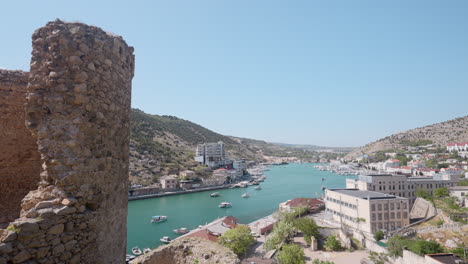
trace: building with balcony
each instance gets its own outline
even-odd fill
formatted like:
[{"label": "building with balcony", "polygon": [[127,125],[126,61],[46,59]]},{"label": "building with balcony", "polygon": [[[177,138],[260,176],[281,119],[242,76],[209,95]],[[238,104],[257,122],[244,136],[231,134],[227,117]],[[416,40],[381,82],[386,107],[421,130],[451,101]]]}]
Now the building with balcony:
[{"label": "building with balcony", "polygon": [[198,144],[196,148],[194,160],[202,164],[206,165],[212,168],[219,167],[224,165],[226,160],[228,160],[228,156],[225,150],[225,146],[223,142],[219,141],[218,143],[213,143]]}]

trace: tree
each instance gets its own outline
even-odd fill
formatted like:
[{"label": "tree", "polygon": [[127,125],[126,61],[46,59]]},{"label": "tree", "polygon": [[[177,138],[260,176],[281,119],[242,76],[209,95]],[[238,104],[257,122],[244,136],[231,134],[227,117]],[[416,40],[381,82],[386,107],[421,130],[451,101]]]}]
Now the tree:
[{"label": "tree", "polygon": [[447,187],[441,187],[443,188],[438,188],[434,190],[434,196],[437,197],[444,197],[449,196],[449,192]]},{"label": "tree", "polygon": [[238,255],[246,253],[249,248],[255,241],[251,234],[250,229],[244,225],[240,225],[235,228],[231,229],[227,231],[222,235],[218,238],[218,242],[222,245],[227,247],[234,251]]},{"label": "tree", "polygon": [[324,246],[327,251],[337,251],[341,249],[342,249],[342,247],[340,241],[335,237],[337,236],[328,236],[324,245]]},{"label": "tree", "polygon": [[319,239],[320,235],[319,230],[318,232],[319,227],[312,218],[304,217],[295,220],[293,224],[296,229],[300,231],[304,234],[304,239],[309,246],[311,243],[311,236],[313,236],[317,239]]},{"label": "tree", "polygon": [[403,249],[409,244],[409,240],[401,236],[395,235],[388,240],[387,244],[387,248],[390,256],[394,257],[401,256],[402,256]]},{"label": "tree", "polygon": [[305,257],[303,248],[301,246],[294,244],[285,244],[281,249],[278,254],[278,260],[280,264],[305,264]]},{"label": "tree", "polygon": [[419,188],[415,191],[417,192],[415,193],[417,197],[420,197],[426,199],[430,199],[430,197],[427,191],[421,188]]},{"label": "tree", "polygon": [[378,241],[382,240],[385,236],[384,232],[382,230],[378,230],[378,231],[374,233],[374,238],[377,242]]},{"label": "tree", "polygon": [[411,243],[408,248],[411,251],[422,256],[426,254],[431,254],[440,253],[444,252],[444,248],[438,243],[434,241],[419,240],[414,243]]},{"label": "tree", "polygon": [[279,221],[274,227],[273,230],[270,235],[268,240],[265,242],[264,247],[269,250],[274,249],[278,249],[280,245],[288,239],[294,234],[295,230],[295,229],[292,222],[283,221]]}]

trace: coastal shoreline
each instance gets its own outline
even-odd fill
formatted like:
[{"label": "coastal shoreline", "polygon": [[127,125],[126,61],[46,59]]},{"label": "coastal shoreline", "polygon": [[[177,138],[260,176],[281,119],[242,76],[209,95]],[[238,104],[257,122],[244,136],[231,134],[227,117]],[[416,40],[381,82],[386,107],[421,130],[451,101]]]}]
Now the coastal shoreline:
[{"label": "coastal shoreline", "polygon": [[234,185],[230,184],[225,185],[209,187],[208,187],[193,189],[183,191],[179,191],[167,192],[150,194],[142,195],[128,196],[128,201],[138,200],[155,198],[175,195],[192,193],[208,191],[213,190],[228,189],[232,187]]}]

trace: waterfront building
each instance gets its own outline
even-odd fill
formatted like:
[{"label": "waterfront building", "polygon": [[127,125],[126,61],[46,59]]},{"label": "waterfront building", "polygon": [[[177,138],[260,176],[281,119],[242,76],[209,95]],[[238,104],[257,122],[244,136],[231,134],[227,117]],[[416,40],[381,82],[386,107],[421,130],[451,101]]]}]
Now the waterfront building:
[{"label": "waterfront building", "polygon": [[225,150],[224,142],[220,141],[216,143],[212,143],[198,144],[196,148],[195,155],[195,161],[213,168],[223,166],[225,165],[225,161],[229,159]]},{"label": "waterfront building", "polygon": [[194,171],[188,170],[184,170],[179,173],[179,178],[188,180],[192,180],[192,179],[196,178],[196,173]]},{"label": "waterfront building", "polygon": [[367,175],[361,175],[356,179],[346,179],[346,188],[354,188],[365,191],[372,191],[409,198],[411,206],[416,198],[416,189],[422,189],[427,191],[429,195],[433,195],[433,191],[438,188],[445,187],[451,187],[456,186],[459,180],[459,176],[444,174],[435,174],[431,177],[423,177],[403,175],[385,174],[371,174]]},{"label": "waterfront building", "polygon": [[219,237],[227,231],[236,227],[237,227],[238,220],[232,216],[224,216],[226,217],[219,218],[208,224],[199,227],[178,238],[185,237],[197,237],[215,242],[217,242]]},{"label": "waterfront building", "polygon": [[327,189],[325,193],[325,201],[326,211],[332,214],[334,220],[343,225],[368,233],[374,233],[379,230],[388,231],[393,231],[401,228],[409,224],[409,210],[410,206],[407,198],[371,191],[364,191],[356,189]]},{"label": "waterfront building", "polygon": [[246,171],[247,167],[246,161],[242,159],[237,159],[233,161],[232,166],[236,172],[237,176],[243,176]]},{"label": "waterfront building", "polygon": [[216,177],[223,177],[229,181],[234,181],[238,179],[242,174],[239,175],[239,171],[238,173],[236,170],[221,168],[213,171],[213,176]]},{"label": "waterfront building", "polygon": [[381,169],[385,170],[390,167],[399,167],[400,165],[400,160],[394,159],[390,159],[392,160],[388,160],[383,163],[383,168]]},{"label": "waterfront building", "polygon": [[324,208],[326,204],[322,201],[316,198],[296,198],[292,200],[286,200],[288,201],[279,204],[279,210],[282,211],[286,211],[288,212],[293,210],[296,208],[306,207],[308,208],[310,212],[315,212],[320,210]]},{"label": "waterfront building", "polygon": [[432,177],[439,172],[439,169],[423,168],[413,169],[413,175],[418,176],[423,176]]},{"label": "waterfront building", "polygon": [[412,173],[412,168],[407,166],[403,167],[387,167],[386,172],[390,173],[403,174],[408,174],[408,175]]},{"label": "waterfront building", "polygon": [[162,176],[160,179],[161,188],[164,189],[176,189],[178,186],[177,176],[175,175],[168,175],[166,176]]}]

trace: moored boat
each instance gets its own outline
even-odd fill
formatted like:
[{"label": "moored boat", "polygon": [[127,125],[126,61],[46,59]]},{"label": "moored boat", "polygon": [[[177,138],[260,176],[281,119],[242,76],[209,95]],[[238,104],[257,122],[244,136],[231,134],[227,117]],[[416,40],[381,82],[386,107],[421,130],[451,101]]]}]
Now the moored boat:
[{"label": "moored boat", "polygon": [[190,231],[186,228],[182,228],[178,229],[174,229],[173,232],[179,234],[185,234],[189,232]]},{"label": "moored boat", "polygon": [[247,193],[245,193],[240,197],[245,198],[247,198],[251,196]]},{"label": "moored boat", "polygon": [[133,247],[132,250],[132,254],[133,252],[134,256],[138,256],[142,254],[142,252],[140,248],[138,247]]},{"label": "moored boat", "polygon": [[151,250],[150,248],[144,248],[143,253],[144,254],[146,254],[152,251]]},{"label": "moored boat", "polygon": [[167,216],[152,216],[151,223],[156,223],[165,221],[167,218]]},{"label": "moored boat", "polygon": [[231,204],[228,202],[222,202],[222,204],[221,202],[219,206],[218,204],[218,207],[223,208],[227,208],[231,207]]},{"label": "moored boat", "polygon": [[171,242],[172,241],[168,236],[164,236],[164,237],[160,239],[160,241],[167,244]]},{"label": "moored boat", "polygon": [[210,196],[213,197],[217,197],[221,195],[217,192],[213,192],[215,193],[211,193]]},{"label": "moored boat", "polygon": [[257,190],[259,190],[263,189],[259,186],[258,186],[253,189]]}]

